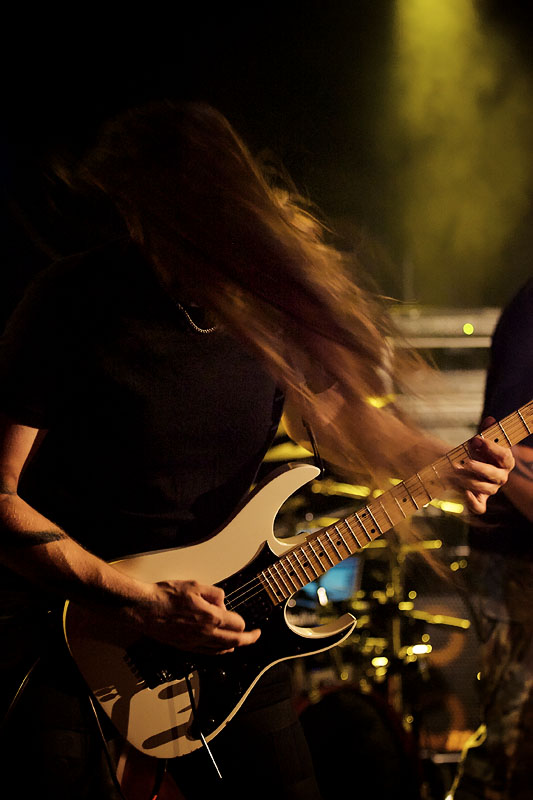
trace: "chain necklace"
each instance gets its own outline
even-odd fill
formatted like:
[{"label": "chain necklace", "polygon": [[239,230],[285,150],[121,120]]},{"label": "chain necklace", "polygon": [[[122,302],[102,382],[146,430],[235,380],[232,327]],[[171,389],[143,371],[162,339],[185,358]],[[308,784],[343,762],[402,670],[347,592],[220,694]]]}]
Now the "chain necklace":
[{"label": "chain necklace", "polygon": [[177,301],[174,301],[177,307],[183,314],[191,328],[197,333],[202,334],[210,334],[216,331],[218,326],[216,325],[207,328],[203,328],[197,325],[194,321],[186,308]]}]

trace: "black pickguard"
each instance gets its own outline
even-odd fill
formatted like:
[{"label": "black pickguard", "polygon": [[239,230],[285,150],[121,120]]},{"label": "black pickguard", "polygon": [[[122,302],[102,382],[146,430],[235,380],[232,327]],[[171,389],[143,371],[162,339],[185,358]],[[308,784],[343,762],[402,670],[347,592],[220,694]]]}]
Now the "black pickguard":
[{"label": "black pickguard", "polygon": [[[261,635],[256,643],[236,649],[233,653],[215,656],[202,656],[177,650],[147,639],[138,642],[128,649],[128,656],[133,667],[151,689],[172,680],[182,680],[195,670],[199,678],[198,703],[189,735],[195,739],[212,733],[229,717],[261,673],[278,661],[319,651],[334,646],[346,635],[344,630],[320,639],[303,637],[294,633],[286,624],[284,616],[284,604],[275,605],[256,579],[257,575],[277,559],[265,544],[257,557],[242,570],[218,584],[225,592],[229,607],[237,611],[245,620],[247,629],[261,628]],[[242,588],[252,584],[259,590],[251,592],[245,602],[232,603],[232,597],[243,596]]]}]

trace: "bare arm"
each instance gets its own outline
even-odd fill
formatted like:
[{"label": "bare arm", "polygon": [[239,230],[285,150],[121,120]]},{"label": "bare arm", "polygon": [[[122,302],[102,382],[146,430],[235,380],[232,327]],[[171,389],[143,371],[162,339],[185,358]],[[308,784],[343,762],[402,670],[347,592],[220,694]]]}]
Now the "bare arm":
[{"label": "bare arm", "polygon": [[50,592],[66,597],[105,615],[115,614],[117,622],[187,649],[202,652],[222,652],[256,640],[260,632],[245,632],[242,617],[225,609],[223,591],[216,587],[199,585],[194,581],[171,581],[149,584],[127,576],[86,550],[63,530],[26,503],[17,493],[21,472],[44,434],[36,429],[21,425],[1,416],[0,421],[0,560],[11,569]]}]

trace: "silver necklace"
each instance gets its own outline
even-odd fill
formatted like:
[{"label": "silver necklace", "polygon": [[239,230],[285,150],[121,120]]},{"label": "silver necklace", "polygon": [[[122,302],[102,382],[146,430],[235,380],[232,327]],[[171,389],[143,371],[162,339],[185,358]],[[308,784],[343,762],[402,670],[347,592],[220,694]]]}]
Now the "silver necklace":
[{"label": "silver necklace", "polygon": [[217,325],[214,325],[208,328],[203,328],[197,325],[194,321],[185,307],[181,305],[178,301],[175,301],[177,308],[182,312],[190,326],[195,332],[202,334],[209,334],[215,332],[217,329]]}]

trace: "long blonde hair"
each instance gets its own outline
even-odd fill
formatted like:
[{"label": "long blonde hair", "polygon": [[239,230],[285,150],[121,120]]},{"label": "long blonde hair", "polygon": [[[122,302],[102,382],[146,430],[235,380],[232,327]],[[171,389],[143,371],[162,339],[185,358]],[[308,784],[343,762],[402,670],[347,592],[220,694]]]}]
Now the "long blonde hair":
[{"label": "long blonde hair", "polygon": [[[127,111],[105,125],[98,142],[85,159],[79,173],[85,181],[104,191],[116,204],[127,223],[132,238],[142,247],[168,291],[179,297],[192,296],[213,311],[232,333],[254,350],[279,383],[289,390],[318,439],[335,440],[347,474],[365,472],[371,479],[387,473],[406,476],[421,460],[409,454],[421,449],[430,456],[442,453],[441,448],[406,418],[391,429],[392,414],[397,421],[400,413],[391,406],[386,411],[370,404],[368,399],[408,390],[410,376],[425,365],[409,348],[394,349],[389,345],[396,335],[386,303],[374,293],[364,290],[354,277],[357,264],[329,242],[330,233],[288,183],[282,183],[260,165],[223,115],[208,105],[197,103],[176,104],[164,101]],[[362,431],[359,425],[363,408],[365,422]]]}]

